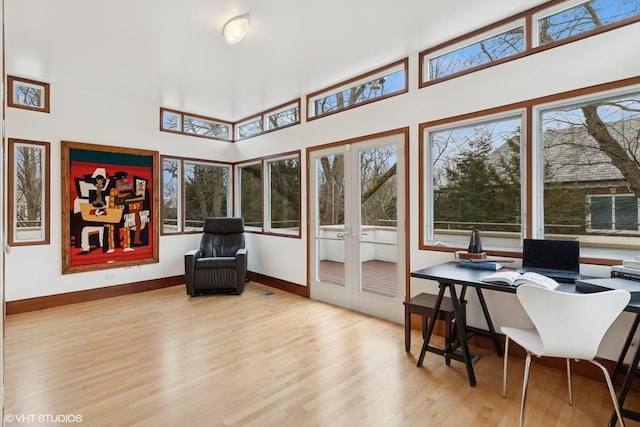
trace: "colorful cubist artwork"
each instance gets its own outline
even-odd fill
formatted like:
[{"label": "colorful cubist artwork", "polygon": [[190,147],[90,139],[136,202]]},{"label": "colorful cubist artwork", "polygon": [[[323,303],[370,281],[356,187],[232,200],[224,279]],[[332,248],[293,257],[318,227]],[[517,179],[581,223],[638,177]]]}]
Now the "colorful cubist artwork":
[{"label": "colorful cubist artwork", "polygon": [[154,155],[140,155],[124,152],[100,151],[69,147],[68,152],[69,177],[68,182],[69,197],[67,202],[69,210],[68,261],[68,268],[80,267],[82,271],[89,269],[81,266],[104,268],[109,268],[109,264],[126,265],[141,263],[140,261],[157,262],[157,255],[154,210],[155,165]]}]

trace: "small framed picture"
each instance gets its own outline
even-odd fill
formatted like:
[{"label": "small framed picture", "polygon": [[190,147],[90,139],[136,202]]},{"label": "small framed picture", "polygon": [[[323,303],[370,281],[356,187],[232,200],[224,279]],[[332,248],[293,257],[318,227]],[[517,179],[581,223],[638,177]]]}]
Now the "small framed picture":
[{"label": "small framed picture", "polygon": [[49,102],[50,95],[49,84],[32,80],[11,76],[7,76],[8,82],[8,106],[13,107],[49,113],[50,109]]}]

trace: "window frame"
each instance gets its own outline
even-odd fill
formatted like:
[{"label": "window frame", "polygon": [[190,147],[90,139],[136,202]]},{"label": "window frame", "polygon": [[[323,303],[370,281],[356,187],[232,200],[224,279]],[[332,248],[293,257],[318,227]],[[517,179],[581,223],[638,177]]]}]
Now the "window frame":
[{"label": "window frame", "polygon": [[[616,193],[612,194],[587,194],[588,206],[592,206],[593,199],[598,198],[602,199],[606,198],[610,200],[611,212],[611,223],[615,224],[616,213],[615,200],[618,197],[632,197],[636,199],[636,217],[640,219],[640,200],[631,193]],[[586,230],[590,233],[597,235],[598,234],[608,234],[620,231],[616,228],[606,229],[591,228],[592,221],[591,216],[592,211],[590,210],[587,217],[587,226]],[[625,233],[640,235],[640,223],[635,230],[625,230]]]},{"label": "window frame", "polygon": [[[606,86],[614,86],[608,88],[604,85],[591,87],[576,91],[571,91],[561,95],[565,96],[546,97],[551,99],[545,102],[533,103],[531,110],[532,120],[536,123],[535,130],[532,136],[532,179],[534,183],[532,192],[533,200],[533,205],[531,217],[532,238],[544,238],[545,234],[544,203],[544,136],[542,131],[542,114],[546,111],[570,107],[574,107],[600,101],[608,100],[636,93],[640,94],[640,77],[628,79],[632,84],[620,86],[618,81]],[[640,249],[640,243],[637,248]]]},{"label": "window frame", "polygon": [[[184,234],[183,202],[183,176],[184,176],[182,159],[180,158],[169,156],[161,156],[160,163],[162,165],[161,182],[162,194],[161,192],[160,215],[160,221],[162,224],[160,231],[161,235],[169,235]],[[165,188],[165,160],[169,161],[173,161],[177,163],[177,174],[176,181],[177,179],[176,200],[176,232],[165,231],[165,204],[164,200]]]},{"label": "window frame", "polygon": [[[408,92],[408,58],[403,59],[381,67],[366,73],[362,74],[307,95],[306,100],[306,120],[311,121],[325,117],[382,100]],[[320,99],[331,96],[343,90],[351,89],[361,84],[367,83],[377,78],[381,78],[389,74],[389,72],[396,72],[399,71],[404,71],[404,87],[398,90],[348,106],[318,114],[315,111],[314,103]]]},{"label": "window frame", "polygon": [[[48,245],[50,241],[50,146],[49,142],[34,141],[21,139],[8,138],[8,234],[8,246]],[[33,147],[43,150],[41,158],[42,173],[41,206],[42,237],[37,239],[17,239],[16,199],[17,194],[16,185],[16,172],[17,174],[16,162],[17,158],[16,151],[21,146]]]},{"label": "window frame", "polygon": [[[187,230],[186,223],[187,219],[186,216],[185,189],[186,181],[185,177],[186,171],[186,164],[200,164],[228,168],[227,196],[227,211],[226,216],[231,216],[233,213],[233,190],[234,186],[233,165],[232,163],[193,158],[189,158],[169,155],[161,155],[160,162],[162,166],[161,182],[162,190],[160,208],[161,235],[168,236],[202,233],[202,229],[191,229]],[[179,175],[178,178],[177,219],[178,223],[176,232],[168,232],[164,230],[165,213],[164,210],[164,190],[165,186],[164,171],[164,164],[165,160],[178,162]]]},{"label": "window frame", "polygon": [[531,23],[530,35],[533,49],[542,48],[549,46],[553,47],[591,36],[620,27],[636,22],[640,21],[640,14],[632,17],[627,18],[607,24],[558,40],[544,44],[540,44],[540,30],[539,26],[540,20],[550,16],[579,6],[592,0],[564,0],[559,1],[552,5],[533,12],[531,16]]},{"label": "window frame", "polygon": [[[292,238],[302,238],[302,216],[303,212],[302,199],[302,157],[301,150],[292,151],[259,158],[249,159],[245,161],[239,162],[234,165],[234,177],[237,184],[234,189],[235,199],[235,211],[240,215],[241,209],[241,198],[239,193],[241,184],[240,182],[239,169],[244,167],[258,164],[262,164],[262,227],[246,227],[245,231],[251,233],[261,234]],[[298,193],[299,199],[299,220],[298,233],[288,233],[280,232],[271,227],[271,202],[269,197],[271,184],[269,163],[293,158],[298,158],[298,176],[299,188]]]},{"label": "window frame", "polygon": [[[419,52],[419,58],[418,62],[419,70],[418,74],[419,78],[418,87],[422,88],[448,80],[459,77],[543,51],[590,37],[638,22],[640,22],[640,14],[626,19],[601,26],[567,38],[542,45],[532,42],[538,40],[538,23],[534,18],[555,13],[550,11],[562,10],[562,8],[570,8],[577,2],[584,2],[588,0],[551,0],[542,4],[483,27]],[[495,28],[507,25],[518,20],[524,20],[525,24],[524,32],[525,42],[525,50],[521,53],[490,62],[433,80],[424,79],[426,73],[424,68],[429,66],[425,59],[435,52],[443,51],[454,45],[463,44],[483,33],[491,32]]]},{"label": "window frame", "polygon": [[[239,141],[248,139],[271,132],[297,125],[301,123],[301,98],[296,99],[291,101],[253,115],[249,116],[234,123],[235,128],[234,137],[234,141]],[[276,127],[269,127],[269,118],[274,115],[295,108],[298,112],[298,117],[297,121],[284,125]],[[247,136],[240,136],[240,127],[247,124],[252,123],[261,119],[261,131],[257,133]]]},{"label": "window frame", "polygon": [[[50,113],[50,84],[34,80],[8,75],[7,78],[7,106],[17,108],[46,113]],[[14,96],[17,86],[21,86],[20,82],[27,86],[36,87],[41,89],[43,94],[41,106],[31,106],[14,102]]]},{"label": "window frame", "polygon": [[[435,250],[440,250],[448,244],[434,240],[435,226],[433,170],[432,143],[431,133],[470,127],[492,122],[497,122],[521,117],[520,165],[521,193],[520,207],[521,211],[519,241],[526,234],[525,207],[527,178],[525,174],[526,148],[526,132],[527,128],[526,111],[523,107],[518,108],[499,108],[485,114],[472,114],[445,119],[420,125],[419,140],[419,165],[420,177],[419,181],[420,195],[420,206],[423,212],[419,217],[420,221],[419,238],[420,249]],[[507,252],[519,248],[509,247],[502,250]],[[462,246],[455,246],[457,250],[466,248]]]},{"label": "window frame", "polygon": [[[578,105],[592,101],[640,93],[640,76],[624,79],[526,100],[447,118],[419,124],[419,183],[419,212],[418,216],[419,228],[418,249],[452,253],[458,250],[467,250],[462,246],[450,246],[435,244],[430,245],[426,243],[426,229],[428,221],[432,221],[433,215],[426,210],[426,201],[432,196],[427,192],[425,170],[425,128],[433,128],[455,122],[498,114],[519,109],[525,109],[524,122],[526,126],[522,132],[525,149],[521,158],[522,165],[521,180],[527,185],[523,197],[523,214],[525,218],[523,229],[524,238],[544,238],[542,213],[544,204],[543,193],[543,178],[541,173],[543,162],[543,153],[541,149],[540,115],[541,111],[564,106]],[[581,262],[598,265],[616,265],[629,256],[635,257],[640,249],[640,243],[623,248],[616,244],[616,250],[610,249],[614,243],[597,245],[585,239],[589,251],[581,251]],[[486,247],[485,251],[491,255],[521,257],[521,251],[515,250],[504,251]]]},{"label": "window frame", "polygon": [[[234,128],[234,123],[214,118],[204,116],[171,109],[162,107],[160,107],[160,118],[159,129],[161,132],[165,132],[209,139],[230,142],[234,141],[233,136],[235,131]],[[214,136],[204,135],[185,131],[185,119],[186,117],[226,126],[229,128],[229,137],[225,138]],[[163,118],[164,111],[180,117],[179,130],[168,129],[164,127]]]},{"label": "window frame", "polygon": [[253,160],[255,161],[243,162],[244,163],[234,165],[234,170],[236,186],[234,193],[236,202],[235,207],[235,211],[237,215],[242,216],[243,213],[242,208],[242,199],[241,195],[242,187],[242,183],[241,170],[245,168],[260,165],[261,180],[260,185],[261,202],[260,218],[261,219],[260,226],[247,225],[245,221],[245,227],[246,231],[263,232],[265,223],[264,220],[265,215],[264,204],[264,165],[262,160]]},{"label": "window frame", "polygon": [[[263,198],[263,207],[269,207],[264,213],[264,231],[270,234],[282,235],[300,237],[301,233],[301,218],[302,210],[301,187],[301,152],[296,153],[292,153],[276,157],[271,157],[263,161],[263,175],[267,178],[263,184],[264,197]],[[298,204],[299,208],[297,233],[291,233],[282,231],[282,229],[273,227],[272,200],[272,165],[277,162],[288,160],[297,158],[298,164]]]},{"label": "window frame", "polygon": [[[471,33],[469,36],[456,41],[443,44],[441,48],[436,48],[422,52],[420,59],[420,65],[425,64],[420,69],[420,77],[421,81],[441,81],[472,72],[478,69],[486,68],[490,64],[495,64],[508,61],[520,56],[526,51],[529,37],[526,21],[522,16],[490,27],[484,27],[485,29],[476,33]],[[491,61],[448,74],[444,76],[435,78],[431,78],[431,60],[439,57],[471,46],[517,28],[522,28],[523,32],[523,51]]]}]

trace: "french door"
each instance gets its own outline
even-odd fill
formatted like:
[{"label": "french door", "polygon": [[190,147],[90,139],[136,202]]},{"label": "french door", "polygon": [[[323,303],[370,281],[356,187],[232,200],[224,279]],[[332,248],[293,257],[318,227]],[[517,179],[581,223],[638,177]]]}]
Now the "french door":
[{"label": "french door", "polygon": [[405,133],[398,133],[312,151],[309,158],[310,232],[310,292],[311,298],[342,306],[397,322],[402,322],[402,298],[404,294],[405,266],[405,235],[404,231],[405,205],[405,173],[404,169]]}]

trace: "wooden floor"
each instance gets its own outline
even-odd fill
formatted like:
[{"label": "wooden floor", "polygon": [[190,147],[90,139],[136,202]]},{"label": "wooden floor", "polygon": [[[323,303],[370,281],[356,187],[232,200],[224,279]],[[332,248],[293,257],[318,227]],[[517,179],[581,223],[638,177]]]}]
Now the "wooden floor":
[{"label": "wooden floor", "polygon": [[[470,388],[463,364],[454,361],[448,368],[441,357],[428,352],[423,368],[415,367],[421,341],[418,331],[414,331],[412,353],[404,352],[403,326],[297,296],[250,282],[243,295],[188,298],[182,286],[10,316],[6,320],[5,359],[5,414],[82,417],[82,423],[56,423],[50,425],[126,426],[517,426],[523,361],[511,359],[507,399],[501,397],[502,359],[485,349],[472,349],[481,355],[475,366],[478,385]],[[604,383],[578,376],[574,376],[574,407],[567,405],[564,373],[533,361],[526,420],[528,426],[605,426],[613,409]],[[640,409],[640,399],[635,392],[628,401]]]}]

